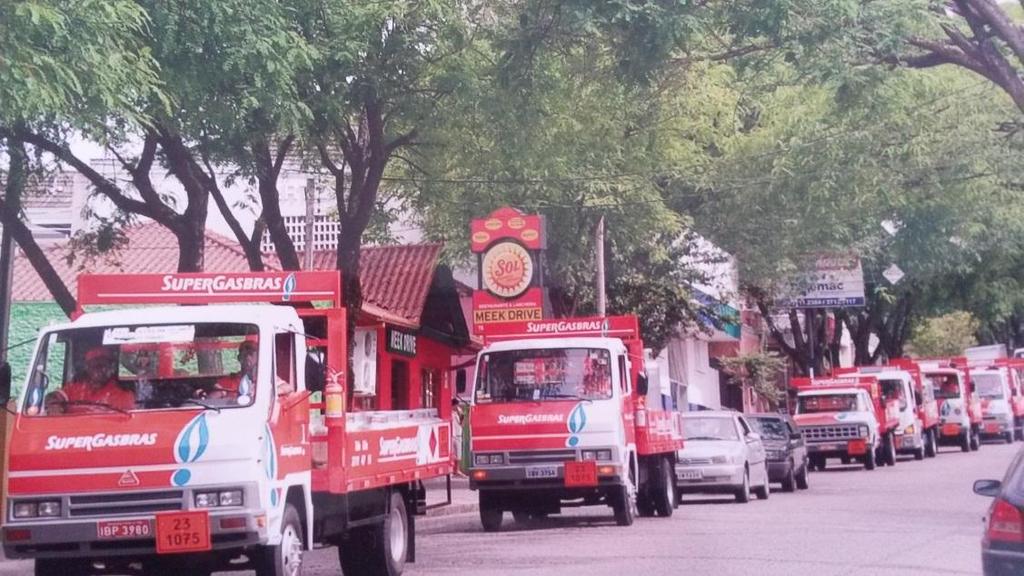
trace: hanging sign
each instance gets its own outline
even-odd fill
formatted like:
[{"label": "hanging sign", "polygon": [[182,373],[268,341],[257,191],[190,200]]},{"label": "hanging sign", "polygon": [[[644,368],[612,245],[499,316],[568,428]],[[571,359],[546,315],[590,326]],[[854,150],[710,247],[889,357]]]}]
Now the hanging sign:
[{"label": "hanging sign", "polygon": [[803,308],[863,307],[865,303],[863,272],[860,259],[856,255],[831,254],[815,257],[808,269],[794,276],[778,303],[782,307]]}]

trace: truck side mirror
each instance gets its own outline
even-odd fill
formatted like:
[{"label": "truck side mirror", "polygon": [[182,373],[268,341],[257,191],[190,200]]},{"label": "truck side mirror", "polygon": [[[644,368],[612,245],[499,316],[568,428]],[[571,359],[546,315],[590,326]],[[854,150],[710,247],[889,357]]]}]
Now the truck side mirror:
[{"label": "truck side mirror", "polygon": [[637,391],[640,396],[647,396],[649,389],[649,383],[647,375],[643,373],[640,373],[637,379]]},{"label": "truck side mirror", "polygon": [[456,372],[456,392],[460,395],[465,394],[466,390],[467,382],[467,377],[465,369],[461,369]]},{"label": "truck side mirror", "polygon": [[11,393],[12,377],[10,364],[7,362],[3,362],[0,366],[0,402],[5,404],[11,399]]}]

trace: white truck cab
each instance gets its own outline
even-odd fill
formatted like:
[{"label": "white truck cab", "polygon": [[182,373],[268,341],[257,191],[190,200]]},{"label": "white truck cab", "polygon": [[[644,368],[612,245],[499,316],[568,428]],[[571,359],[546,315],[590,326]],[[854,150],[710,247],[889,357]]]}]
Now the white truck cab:
[{"label": "white truck cab", "polygon": [[804,435],[812,467],[824,471],[827,458],[839,458],[845,462],[853,458],[862,458],[867,469],[874,469],[876,465],[875,454],[881,444],[880,428],[871,397],[866,390],[856,387],[827,386],[820,389],[810,388],[800,390],[797,396],[797,405],[794,418]]},{"label": "white truck cab", "polygon": [[1014,439],[1015,418],[1011,403],[1011,387],[1010,376],[1006,368],[993,366],[985,369],[974,369],[971,374],[981,401],[983,420],[981,431],[983,437],[1004,439],[1007,443],[1012,443]]},{"label": "white truck cab", "polygon": [[904,370],[885,370],[871,373],[877,377],[881,386],[883,398],[898,401],[899,411],[898,425],[893,431],[896,452],[912,454],[917,461],[925,458],[925,441],[923,433],[923,424],[920,420],[917,408],[917,403],[912,375]]}]

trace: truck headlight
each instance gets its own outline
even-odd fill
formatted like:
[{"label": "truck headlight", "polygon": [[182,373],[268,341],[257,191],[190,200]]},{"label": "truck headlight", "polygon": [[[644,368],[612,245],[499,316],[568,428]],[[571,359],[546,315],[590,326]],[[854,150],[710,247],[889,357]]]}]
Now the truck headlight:
[{"label": "truck headlight", "polygon": [[867,426],[865,425],[861,425],[858,430],[859,430],[859,435],[862,437],[867,437],[869,434],[869,430]]},{"label": "truck headlight", "polygon": [[13,514],[14,518],[35,518],[38,514],[38,504],[35,502],[15,502],[13,505]]},{"label": "truck headlight", "polygon": [[485,454],[474,454],[474,464],[479,466],[494,465],[500,465],[504,464],[504,454],[499,453],[491,454],[483,453]]},{"label": "truck headlight", "polygon": [[581,454],[582,460],[586,461],[587,460],[597,460],[597,452],[594,450],[584,450]]},{"label": "truck headlight", "polygon": [[229,490],[227,491],[223,491],[219,493],[219,505],[223,507],[232,506],[241,506],[243,503],[243,490]]},{"label": "truck headlight", "polygon": [[904,429],[903,433],[907,435],[911,435],[915,434],[915,427],[912,423]]},{"label": "truck headlight", "polygon": [[61,503],[58,501],[45,501],[38,503],[37,512],[39,517],[45,517],[52,518],[61,516]]},{"label": "truck headlight", "polygon": [[597,450],[597,459],[599,460],[608,461],[612,460],[612,451],[607,449],[603,450]]},{"label": "truck headlight", "polygon": [[233,489],[229,490],[196,492],[194,498],[196,508],[206,508],[236,506],[241,506],[244,502],[243,491],[240,489]]}]

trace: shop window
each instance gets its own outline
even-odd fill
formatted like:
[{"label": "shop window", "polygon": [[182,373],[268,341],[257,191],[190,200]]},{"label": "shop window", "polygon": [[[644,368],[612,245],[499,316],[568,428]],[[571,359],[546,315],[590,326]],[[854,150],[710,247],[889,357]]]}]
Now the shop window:
[{"label": "shop window", "polygon": [[439,408],[438,402],[440,395],[440,384],[441,376],[439,371],[435,369],[425,368],[421,370],[421,399],[423,408]]},{"label": "shop window", "polygon": [[391,368],[391,409],[396,410],[404,410],[409,409],[409,367],[408,362],[399,360],[393,360]]}]

